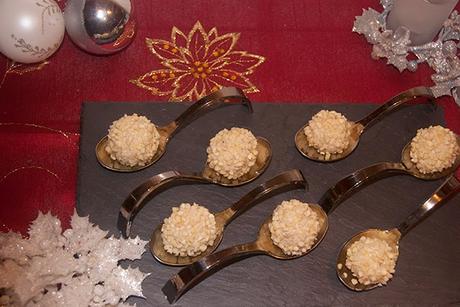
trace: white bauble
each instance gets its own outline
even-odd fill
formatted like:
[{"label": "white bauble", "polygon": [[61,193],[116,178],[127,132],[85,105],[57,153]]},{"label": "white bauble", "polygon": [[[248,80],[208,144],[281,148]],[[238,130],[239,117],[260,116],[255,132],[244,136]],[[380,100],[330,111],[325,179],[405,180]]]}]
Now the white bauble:
[{"label": "white bauble", "polygon": [[0,0],[0,52],[12,60],[21,63],[33,63],[42,61],[51,56],[59,47],[63,40],[65,28],[63,15],[57,3],[53,0]]}]

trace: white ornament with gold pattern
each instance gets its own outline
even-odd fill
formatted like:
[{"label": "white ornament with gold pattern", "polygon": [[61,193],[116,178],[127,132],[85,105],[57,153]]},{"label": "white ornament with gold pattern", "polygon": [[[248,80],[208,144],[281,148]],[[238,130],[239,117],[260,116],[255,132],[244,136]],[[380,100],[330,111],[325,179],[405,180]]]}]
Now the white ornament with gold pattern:
[{"label": "white ornament with gold pattern", "polygon": [[15,62],[26,63],[34,63],[42,61],[46,59],[56,52],[63,40],[65,28],[63,15],[57,3],[53,0],[0,0],[0,52]]}]

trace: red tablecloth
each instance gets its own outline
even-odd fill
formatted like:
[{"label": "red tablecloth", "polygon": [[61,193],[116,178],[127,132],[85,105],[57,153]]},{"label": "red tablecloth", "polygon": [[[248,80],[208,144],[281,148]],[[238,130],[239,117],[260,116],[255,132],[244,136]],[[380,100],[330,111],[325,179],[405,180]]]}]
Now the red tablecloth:
[{"label": "red tablecloth", "polygon": [[[138,28],[136,39],[125,51],[106,57],[90,55],[80,50],[66,37],[59,51],[41,69],[23,73],[25,68],[13,66],[5,58],[0,57],[0,108],[0,193],[2,201],[0,208],[0,230],[10,229],[24,231],[39,209],[57,214],[66,226],[75,205],[80,113],[81,103],[85,101],[168,101],[168,96],[160,97],[130,82],[151,71],[163,68],[159,59],[147,47],[145,38],[170,40],[173,26],[187,34],[199,20],[206,32],[215,27],[219,35],[230,33],[241,33],[232,49],[266,57],[265,61],[250,74],[242,75],[261,91],[248,95],[253,102],[267,101],[380,103],[399,92],[411,87],[432,84],[430,68],[422,64],[416,73],[405,72],[401,74],[393,67],[387,66],[383,60],[375,61],[370,58],[371,47],[364,38],[351,31],[355,17],[370,6],[380,11],[381,7],[376,0],[335,1],[331,0],[299,1],[292,0],[280,1],[249,0],[245,1],[168,1],[138,0],[133,2]],[[448,97],[437,100],[445,109],[448,126],[460,134],[460,108]]]}]

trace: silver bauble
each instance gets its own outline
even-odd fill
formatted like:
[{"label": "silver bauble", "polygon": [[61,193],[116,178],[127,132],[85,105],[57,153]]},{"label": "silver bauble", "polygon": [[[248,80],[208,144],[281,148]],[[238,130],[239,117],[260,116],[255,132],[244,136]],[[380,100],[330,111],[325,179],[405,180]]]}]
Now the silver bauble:
[{"label": "silver bauble", "polygon": [[134,38],[136,27],[132,14],[132,6],[130,0],[68,0],[66,6],[64,13],[65,24],[67,32],[73,42],[86,51],[95,54],[111,54],[121,50],[129,45]]}]

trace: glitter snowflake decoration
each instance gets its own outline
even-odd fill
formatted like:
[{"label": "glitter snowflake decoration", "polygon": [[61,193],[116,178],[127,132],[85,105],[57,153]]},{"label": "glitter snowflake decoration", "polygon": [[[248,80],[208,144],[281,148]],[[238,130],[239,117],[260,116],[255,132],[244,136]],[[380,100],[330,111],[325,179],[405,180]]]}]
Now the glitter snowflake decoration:
[{"label": "glitter snowflake decoration", "polygon": [[[432,76],[432,79],[435,84],[431,89],[435,97],[447,95],[453,96],[456,102],[460,105],[460,98],[457,93],[457,88],[460,87],[460,60],[457,56],[457,45],[460,38],[460,16],[457,11],[453,11],[449,19],[444,22],[444,25],[439,34],[437,40],[420,46],[411,46],[410,35],[410,31],[402,27],[393,32],[393,31],[386,28],[386,18],[392,7],[393,0],[380,0],[384,10],[380,13],[370,8],[363,11],[362,16],[357,16],[353,27],[353,31],[363,35],[369,43],[373,45],[372,56],[374,59],[383,58],[387,58],[387,64],[393,65],[401,72],[407,69],[410,71],[416,71],[418,64],[426,62],[435,72]],[[416,60],[408,60],[407,58],[411,53],[416,56]]]},{"label": "glitter snowflake decoration", "polygon": [[20,234],[12,232],[0,233],[0,306],[7,306],[106,306],[110,305],[127,306],[124,302],[130,296],[143,297],[141,283],[147,275],[135,268],[124,269],[118,266],[118,261],[126,259],[132,260],[139,259],[144,252],[146,242],[139,239],[117,239],[113,237],[107,237],[107,231],[103,231],[97,226],[89,222],[88,217],[79,217],[76,213],[72,216],[71,228],[62,232],[60,221],[50,214],[39,213],[38,217],[33,221],[28,232],[30,238],[23,238]]}]

